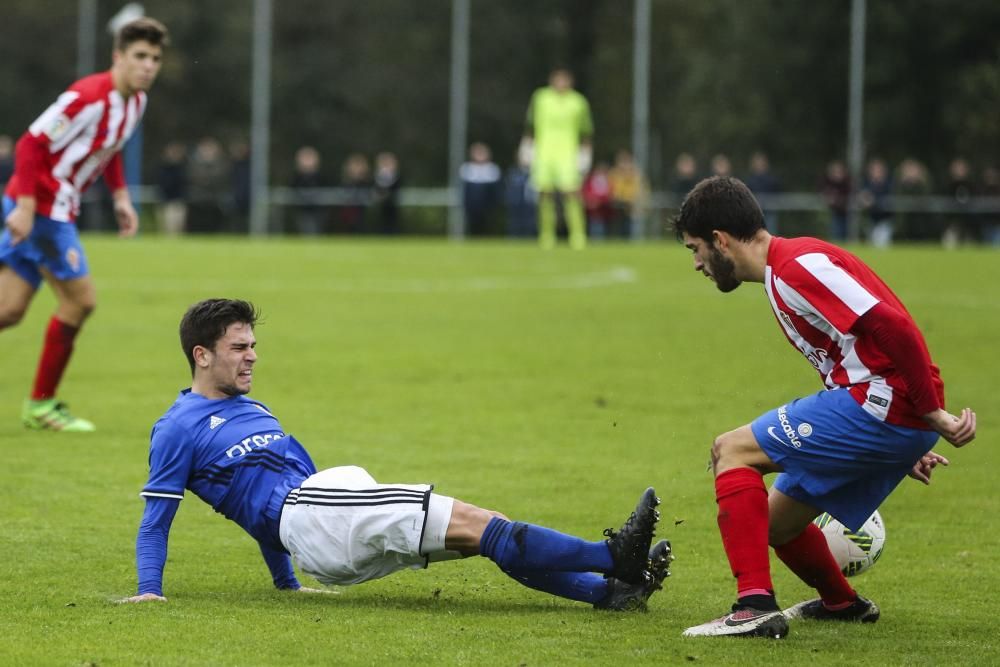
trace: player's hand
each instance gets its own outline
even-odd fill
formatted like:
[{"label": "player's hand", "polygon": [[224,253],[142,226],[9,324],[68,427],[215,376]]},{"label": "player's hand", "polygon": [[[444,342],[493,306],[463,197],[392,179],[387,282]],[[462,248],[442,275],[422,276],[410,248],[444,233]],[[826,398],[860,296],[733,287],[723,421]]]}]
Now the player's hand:
[{"label": "player's hand", "polygon": [[10,213],[5,220],[5,224],[10,233],[12,247],[26,239],[30,235],[33,228],[34,218],[34,209],[18,204]]},{"label": "player's hand", "polygon": [[116,602],[120,604],[133,603],[137,603],[151,601],[167,602],[167,598],[153,593],[146,593],[121,599]]},{"label": "player's hand", "polygon": [[942,409],[923,415],[923,419],[929,424],[946,440],[955,447],[961,447],[974,440],[976,431],[976,414],[969,408],[964,408],[959,416],[953,415]]},{"label": "player's hand", "polygon": [[114,193],[114,212],[119,228],[119,236],[124,237],[131,237],[135,235],[138,229],[139,223],[137,212],[132,204],[127,191],[123,189]]},{"label": "player's hand", "polygon": [[939,464],[947,466],[951,463],[948,459],[932,451],[926,454],[916,463],[908,474],[911,477],[929,486],[932,470]]}]

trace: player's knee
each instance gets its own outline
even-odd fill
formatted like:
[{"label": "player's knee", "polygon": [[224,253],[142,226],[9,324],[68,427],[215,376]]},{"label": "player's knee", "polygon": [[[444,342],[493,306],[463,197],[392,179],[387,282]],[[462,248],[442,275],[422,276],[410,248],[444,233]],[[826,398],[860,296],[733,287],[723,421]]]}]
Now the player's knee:
[{"label": "player's knee", "polygon": [[27,310],[27,304],[5,304],[0,307],[0,329],[14,326],[22,320]]},{"label": "player's knee", "polygon": [[714,439],[711,449],[711,460],[713,469],[717,468],[719,463],[723,460],[723,458],[728,456],[731,447],[729,443],[728,434],[723,434]]},{"label": "player's knee", "polygon": [[96,308],[96,301],[87,298],[61,302],[55,311],[55,316],[62,321],[74,327],[80,327],[92,314]]},{"label": "player's knee", "polygon": [[499,514],[455,499],[446,536],[446,549],[457,551],[465,555],[475,555],[479,553],[480,540],[489,522],[495,517],[507,519]]},{"label": "player's knee", "polygon": [[97,305],[96,302],[96,298],[88,298],[90,299],[85,299],[78,304],[81,317],[81,320],[84,320],[91,316],[96,309]]},{"label": "player's knee", "polygon": [[735,467],[751,467],[763,473],[776,471],[780,470],[760,447],[748,427],[744,427],[719,435],[713,443],[712,452],[713,469],[717,475]]}]

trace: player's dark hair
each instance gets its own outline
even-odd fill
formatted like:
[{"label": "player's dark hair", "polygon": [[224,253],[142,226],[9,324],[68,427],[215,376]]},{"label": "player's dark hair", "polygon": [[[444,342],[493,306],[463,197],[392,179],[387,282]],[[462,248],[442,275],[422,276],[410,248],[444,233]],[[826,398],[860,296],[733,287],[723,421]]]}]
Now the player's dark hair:
[{"label": "player's dark hair", "polygon": [[133,43],[139,41],[145,41],[154,46],[165,47],[169,45],[169,34],[166,27],[158,20],[148,17],[141,17],[126,24],[119,29],[115,36],[114,45],[115,50],[124,51]]},{"label": "player's dark hair", "polygon": [[749,241],[760,230],[765,228],[763,213],[755,197],[746,185],[736,177],[714,176],[700,181],[685,197],[679,212],[672,225],[679,240],[685,234],[711,242],[713,230],[724,231],[740,241]]},{"label": "player's dark hair", "polygon": [[179,330],[181,345],[190,366],[193,375],[195,367],[193,348],[199,346],[212,350],[217,342],[224,336],[229,326],[235,323],[247,324],[253,329],[260,317],[260,312],[253,304],[247,301],[216,298],[201,301],[191,306],[181,320]]}]

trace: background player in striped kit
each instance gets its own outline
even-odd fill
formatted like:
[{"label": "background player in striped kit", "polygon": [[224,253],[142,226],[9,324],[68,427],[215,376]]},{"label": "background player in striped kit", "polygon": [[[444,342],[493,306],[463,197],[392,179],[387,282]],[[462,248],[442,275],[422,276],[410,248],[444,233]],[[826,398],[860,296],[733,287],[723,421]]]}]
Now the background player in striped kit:
[{"label": "background player in striped kit", "polygon": [[[930,450],[939,435],[958,448],[975,438],[976,416],[968,407],[957,417],[945,411],[943,385],[920,331],[899,299],[872,270],[850,252],[814,238],[785,239],[768,234],[760,208],[749,189],[736,178],[718,176],[702,181],[687,195],[675,224],[677,234],[694,255],[694,268],[713,280],[721,292],[733,291],[744,281],[763,282],[775,316],[787,338],[817,370],[827,389],[772,410],[750,424],[716,437],[712,450],[720,533],[737,583],[738,600],[730,614],[684,631],[687,636],[752,635],[780,637],[787,633],[787,618],[875,622],[881,611],[854,591],[834,561],[822,532],[810,522],[823,510],[856,531],[907,474],[927,484],[933,467],[948,460]],[[821,596],[779,612],[769,571],[768,543],[787,566]],[[780,471],[768,496],[761,475]]]},{"label": "background player in striped kit", "polygon": [[164,601],[162,583],[169,529],[185,489],[189,489],[256,539],[277,588],[300,589],[289,556],[305,571],[326,584],[355,584],[384,576],[401,569],[425,567],[429,562],[476,555],[488,556],[506,573],[526,586],[609,610],[643,610],[650,595],[661,587],[671,558],[669,543],[664,539],[650,550],[659,502],[651,488],[644,493],[636,509],[619,532],[606,531],[607,541],[590,542],[535,525],[510,521],[501,514],[434,493],[427,484],[378,484],[364,469],[349,465],[318,472],[306,450],[283,427],[263,404],[248,398],[256,358],[254,328],[259,315],[251,303],[215,298],[192,305],[181,321],[180,338],[193,375],[192,385],[155,424],[151,435],[149,479],[142,492],[146,506],[137,541],[138,593],[122,602]]},{"label": "background player in striped kit", "polygon": [[22,410],[22,421],[30,428],[72,431],[93,431],[93,423],[73,416],[55,394],[70,357],[75,338],[96,303],[95,288],[74,222],[79,212],[81,194],[102,174],[111,193],[121,236],[134,236],[138,227],[138,216],[128,196],[120,151],[140,121],[146,106],[146,91],[153,85],[161,65],[162,48],[168,44],[167,28],[152,18],[140,18],[123,26],[116,35],[110,70],[77,80],[33,123],[17,142],[15,170],[2,199],[5,228],[0,239],[0,330],[20,322],[43,279],[50,284],[58,303],[48,326],[32,391]]}]

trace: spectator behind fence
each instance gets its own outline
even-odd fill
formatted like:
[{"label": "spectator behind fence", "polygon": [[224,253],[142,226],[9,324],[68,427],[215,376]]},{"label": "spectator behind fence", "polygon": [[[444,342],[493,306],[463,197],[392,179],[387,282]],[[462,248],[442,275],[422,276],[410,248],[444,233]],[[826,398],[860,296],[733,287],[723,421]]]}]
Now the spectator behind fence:
[{"label": "spectator behind fence", "polygon": [[394,235],[399,233],[399,222],[400,214],[399,195],[401,184],[401,178],[398,157],[393,152],[384,151],[377,154],[375,159],[374,198],[378,208],[380,228],[381,234]]},{"label": "spectator behind fence", "polygon": [[212,137],[203,137],[197,144],[188,165],[189,202],[188,221],[188,229],[192,232],[203,233],[225,231],[227,227],[227,211],[231,193],[230,168],[221,144],[218,140]]},{"label": "spectator behind fence", "polygon": [[187,150],[182,142],[173,141],[166,144],[162,152],[158,172],[157,182],[160,198],[159,215],[162,231],[166,234],[172,236],[183,234],[186,229],[188,212]]},{"label": "spectator behind fence", "polygon": [[727,155],[720,153],[712,157],[710,164],[712,175],[723,177],[727,177],[732,175],[732,169],[731,162]]},{"label": "spectator behind fence", "polygon": [[339,208],[339,220],[343,231],[350,233],[359,233],[365,231],[367,207],[372,195],[372,184],[371,169],[368,158],[360,153],[353,153],[348,156],[343,165],[341,187],[345,189],[349,201]]},{"label": "spectator behind fence", "polygon": [[642,228],[649,190],[646,180],[630,152],[623,149],[616,153],[614,166],[609,171],[609,179],[613,205],[615,213],[614,224],[616,235],[623,238],[630,238],[637,234]]},{"label": "spectator behind fence", "polygon": [[[990,198],[994,200],[991,204],[994,208],[1000,203],[1000,169],[991,165],[984,168],[982,174],[982,186],[980,190],[981,196]],[[983,237],[984,241],[996,247],[1000,247],[1000,212],[994,211],[982,215],[983,227]]]},{"label": "spectator behind fence", "polygon": [[504,179],[504,199],[507,216],[507,230],[508,236],[517,238],[524,237],[534,237],[537,233],[536,207],[537,195],[530,181],[530,173],[527,165],[522,164],[516,158],[507,170]]},{"label": "spectator behind fence", "polygon": [[670,184],[670,190],[676,199],[676,204],[678,207],[683,199],[697,183],[699,179],[698,167],[695,158],[689,153],[684,152],[678,155],[675,161],[675,165],[673,178]]},{"label": "spectator behind fence", "polygon": [[[914,158],[905,158],[899,165],[894,191],[899,198],[922,197],[932,194],[932,186],[925,166]],[[895,215],[895,225],[897,232],[897,236],[910,240],[925,240],[936,238],[938,233],[935,223],[935,218],[932,214],[909,211],[897,211]]]},{"label": "spectator behind fence", "polygon": [[947,248],[955,248],[962,242],[968,241],[974,238],[973,223],[969,220],[970,216],[965,212],[970,205],[975,192],[975,187],[969,162],[961,157],[957,157],[949,164],[949,179],[947,191],[958,211],[949,214],[945,229],[941,241],[943,246]]},{"label": "spectator behind fence", "polygon": [[848,234],[848,220],[847,216],[850,193],[850,181],[845,164],[840,160],[833,160],[828,163],[819,187],[821,195],[828,208],[830,215],[830,237],[835,242],[843,242],[847,240]]},{"label": "spectator behind fence", "polygon": [[762,207],[766,229],[773,234],[778,234],[778,216],[776,211],[768,206],[768,197],[780,193],[782,188],[779,180],[771,171],[768,157],[763,151],[757,151],[752,154],[749,164],[749,173],[744,181],[751,191],[759,200],[763,198]]},{"label": "spectator behind fence", "polygon": [[295,202],[294,209],[294,215],[295,227],[299,234],[312,236],[320,233],[325,226],[325,209],[319,201],[316,189],[323,187],[324,183],[320,174],[321,160],[320,154],[316,148],[307,145],[301,147],[296,151],[294,159],[294,166],[291,185]]},{"label": "spectator behind fence", "polygon": [[467,232],[471,235],[476,236],[487,234],[489,227],[489,223],[500,200],[501,178],[501,169],[493,162],[490,148],[482,142],[474,142],[469,149],[469,160],[461,165],[459,174],[463,190],[463,205]]},{"label": "spectator behind fence", "polygon": [[598,160],[583,184],[582,196],[588,223],[588,235],[593,239],[600,240],[606,237],[614,215],[608,162]]},{"label": "spectator behind fence", "polygon": [[870,240],[873,246],[883,248],[890,246],[893,239],[893,214],[890,203],[893,190],[892,179],[885,161],[876,157],[869,161],[866,168],[866,173],[859,196],[860,204],[867,214],[870,225]]},{"label": "spectator behind fence", "polygon": [[0,135],[0,186],[4,186],[10,179],[13,173],[14,168],[13,147],[14,149],[13,139],[8,135]]},{"label": "spectator behind fence", "polygon": [[229,156],[231,167],[231,198],[232,220],[231,231],[242,233],[248,232],[249,227],[249,216],[251,201],[251,192],[250,181],[251,175],[250,148],[248,143],[243,140],[237,140],[229,143]]}]

